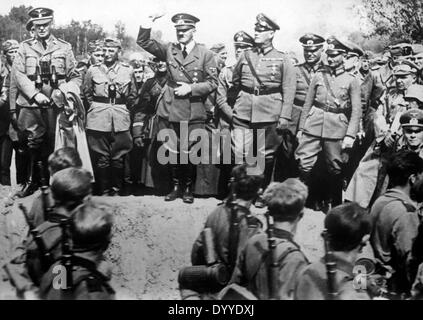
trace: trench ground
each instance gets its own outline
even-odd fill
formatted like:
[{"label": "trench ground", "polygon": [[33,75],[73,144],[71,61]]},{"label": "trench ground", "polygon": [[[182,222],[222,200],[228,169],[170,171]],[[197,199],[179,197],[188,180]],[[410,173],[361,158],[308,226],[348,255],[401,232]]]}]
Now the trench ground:
[{"label": "trench ground", "polygon": [[[190,254],[192,245],[202,228],[207,216],[220,201],[214,198],[202,199],[196,199],[192,205],[184,204],[181,199],[171,202],[165,202],[163,197],[152,196],[128,197],[94,197],[96,199],[110,204],[114,210],[115,223],[112,242],[106,255],[112,267],[112,279],[111,283],[117,293],[117,299],[157,300],[165,299],[176,300],[180,298],[178,288],[177,276],[180,268],[190,264]],[[15,190],[10,187],[0,187],[0,267],[9,259],[14,247],[19,243],[26,234],[27,228],[23,215],[17,207],[18,203],[22,203],[29,209],[34,195],[24,199],[12,200],[11,196]],[[316,261],[323,253],[323,245],[320,234],[323,228],[324,213],[306,209],[304,216],[298,227],[296,239],[303,249],[310,261]],[[16,299],[14,291],[2,269],[0,269],[0,300],[9,299]],[[252,208],[253,212],[257,214],[259,218],[264,219],[264,209],[258,209]]]}]

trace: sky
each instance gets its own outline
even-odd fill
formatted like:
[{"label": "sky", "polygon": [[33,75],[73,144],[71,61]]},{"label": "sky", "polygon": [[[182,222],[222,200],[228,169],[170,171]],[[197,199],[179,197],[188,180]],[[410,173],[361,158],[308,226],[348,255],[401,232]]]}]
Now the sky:
[{"label": "sky", "polygon": [[170,20],[174,14],[182,12],[190,13],[198,17],[200,21],[197,25],[196,40],[209,46],[219,42],[230,44],[235,33],[239,30],[243,30],[253,35],[253,31],[256,15],[262,12],[275,19],[282,29],[275,34],[275,47],[284,51],[300,52],[301,48],[298,39],[304,32],[312,32],[326,36],[330,34],[341,36],[360,29],[360,22],[352,13],[350,9],[353,4],[358,4],[360,0],[207,0],[80,0],[1,0],[0,9],[0,14],[7,14],[12,6],[27,5],[49,7],[55,11],[55,25],[68,24],[72,19],[81,21],[91,19],[93,23],[101,24],[107,32],[113,33],[115,23],[120,20],[125,23],[128,34],[136,38],[142,18],[156,12],[165,12],[164,16],[155,22],[153,28],[163,31],[163,40],[175,41],[176,37],[174,27]]}]

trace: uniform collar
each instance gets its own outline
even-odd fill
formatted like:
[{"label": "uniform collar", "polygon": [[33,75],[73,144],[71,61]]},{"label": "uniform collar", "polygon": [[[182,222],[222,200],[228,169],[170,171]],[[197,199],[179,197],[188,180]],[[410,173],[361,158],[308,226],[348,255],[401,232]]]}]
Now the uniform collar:
[{"label": "uniform collar", "polygon": [[274,228],[273,231],[274,236],[281,239],[286,239],[292,242],[294,237],[292,233],[286,230],[277,228]]},{"label": "uniform collar", "polygon": [[417,209],[417,206],[415,202],[406,194],[402,191],[398,189],[392,188],[393,189],[388,189],[385,194],[386,197],[391,198],[397,199],[401,201],[405,204],[410,205],[416,209]]},{"label": "uniform collar", "polygon": [[257,47],[257,52],[260,54],[266,55],[267,54],[273,50],[274,49],[273,45],[271,45],[267,47],[262,49],[262,48]]},{"label": "uniform collar", "polygon": [[186,47],[186,51],[188,55],[189,55],[189,54],[193,49],[195,47],[196,43],[193,39],[192,41],[185,45],[184,45],[180,43],[179,46],[180,44],[180,48],[182,51],[184,46]]},{"label": "uniform collar", "polygon": [[119,67],[119,61],[117,60],[114,64],[109,67],[105,64],[103,62],[102,66],[104,66],[105,70],[108,72],[112,70],[116,72],[117,72],[117,71]]},{"label": "uniform collar", "polygon": [[311,65],[305,62],[303,63],[303,67],[309,72],[315,72],[313,73],[317,72],[320,67],[321,67],[322,63],[320,61],[318,62],[313,65]]}]

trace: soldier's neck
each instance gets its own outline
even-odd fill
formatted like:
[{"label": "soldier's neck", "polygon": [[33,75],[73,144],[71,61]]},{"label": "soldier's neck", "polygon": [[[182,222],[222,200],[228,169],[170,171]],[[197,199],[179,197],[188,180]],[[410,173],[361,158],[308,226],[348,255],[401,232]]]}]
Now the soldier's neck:
[{"label": "soldier's neck", "polygon": [[410,195],[411,187],[408,182],[405,186],[396,186],[391,189],[393,189],[401,192],[405,194],[409,197]]},{"label": "soldier's neck", "polygon": [[286,222],[274,221],[274,228],[286,231],[292,234],[293,235],[295,235],[297,227],[297,223]]}]

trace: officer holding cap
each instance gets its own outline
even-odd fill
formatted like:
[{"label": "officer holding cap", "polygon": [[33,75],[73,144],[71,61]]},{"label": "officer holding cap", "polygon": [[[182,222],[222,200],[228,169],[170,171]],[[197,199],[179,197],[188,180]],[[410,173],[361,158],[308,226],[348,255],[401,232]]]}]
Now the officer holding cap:
[{"label": "officer holding cap", "polygon": [[323,150],[326,163],[328,167],[330,183],[329,191],[332,207],[342,203],[342,165],[346,160],[344,154],[345,150],[352,148],[358,129],[361,116],[360,87],[358,81],[352,74],[345,72],[344,59],[346,55],[352,49],[335,37],[327,38],[328,47],[326,51],[329,67],[317,72],[311,83],[300,119],[298,139],[299,145],[296,151],[296,157],[299,161],[300,177],[306,184],[310,184],[310,174],[316,162],[319,153]]},{"label": "officer holding cap", "polygon": [[[232,125],[234,130],[232,136],[235,158],[244,161],[251,150],[257,147],[258,169],[257,174],[264,174],[264,181],[262,187],[263,191],[271,181],[274,167],[275,153],[282,140],[280,133],[288,129],[292,113],[292,106],[295,94],[296,80],[295,70],[290,58],[284,53],[275,49],[273,45],[273,39],[276,31],[280,29],[277,23],[261,12],[256,16],[255,31],[255,47],[251,50],[243,52],[235,65],[233,73],[233,83],[239,90],[233,109]],[[258,134],[264,132],[264,146],[258,145]],[[261,197],[254,203],[258,207],[264,207],[264,203]]]},{"label": "officer holding cap", "polygon": [[95,156],[95,177],[98,188],[97,192],[101,195],[116,195],[122,192],[124,180],[124,157],[132,149],[132,140],[130,132],[130,111],[134,104],[137,94],[137,89],[132,69],[129,65],[118,60],[121,47],[120,41],[112,38],[106,38],[103,44],[104,62],[93,65],[87,72],[83,87],[84,95],[89,104],[86,127],[88,143],[91,151]]},{"label": "officer holding cap", "polygon": [[[141,47],[161,60],[167,62],[168,70],[168,81],[157,104],[158,129],[172,129],[177,135],[176,145],[180,144],[179,134],[180,128],[187,124],[189,133],[195,129],[204,129],[207,116],[205,102],[209,94],[217,88],[217,67],[213,52],[194,41],[194,34],[196,30],[196,25],[200,20],[191,14],[179,13],[171,18],[175,26],[177,38],[177,43],[163,43],[150,38],[151,28],[147,23],[140,27],[137,43]],[[171,164],[173,190],[165,197],[165,201],[172,201],[182,196],[184,203],[192,203],[194,199],[192,190],[194,181],[195,167],[189,159],[190,151],[198,140],[188,142],[188,150],[182,150],[178,147],[166,145],[170,152],[176,154],[176,158],[180,158],[182,152],[188,153],[184,156],[188,163],[184,163],[179,159],[176,164]],[[161,16],[156,15],[150,18],[152,23]]]},{"label": "officer holding cap", "polygon": [[26,196],[34,192],[38,186],[38,179],[35,175],[36,171],[34,167],[35,163],[40,160],[46,162],[48,155],[54,150],[56,117],[57,111],[53,108],[50,98],[54,88],[66,94],[70,92],[78,96],[80,92],[81,76],[76,69],[76,64],[71,45],[51,34],[51,29],[53,18],[53,10],[46,8],[34,8],[28,12],[30,19],[26,27],[34,27],[35,33],[34,38],[23,41],[19,49],[12,68],[12,79],[15,78],[18,91],[17,104],[20,108],[18,120],[18,127],[27,136],[27,143],[31,156],[31,168],[25,188],[18,196]]}]

